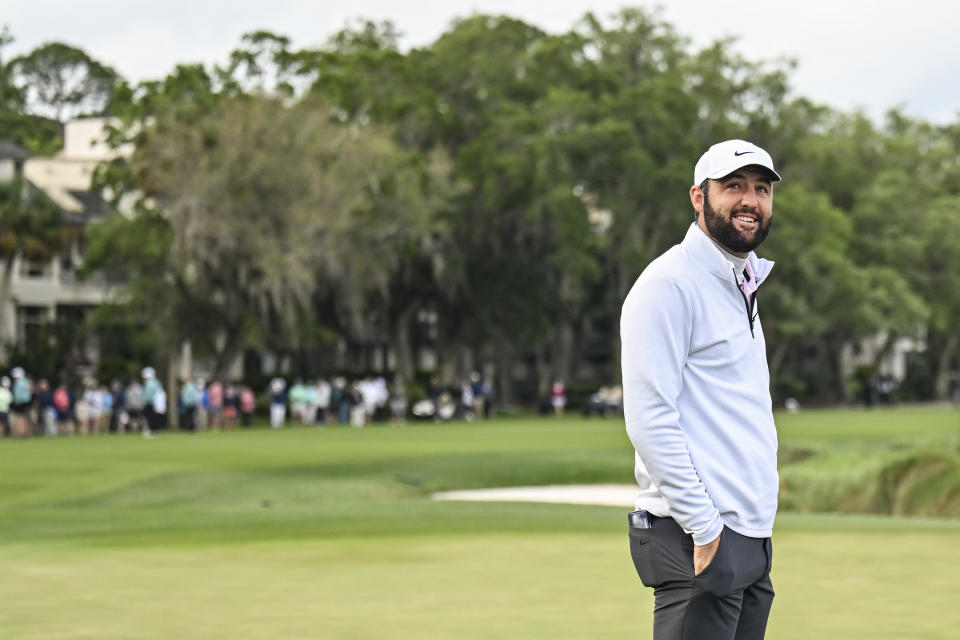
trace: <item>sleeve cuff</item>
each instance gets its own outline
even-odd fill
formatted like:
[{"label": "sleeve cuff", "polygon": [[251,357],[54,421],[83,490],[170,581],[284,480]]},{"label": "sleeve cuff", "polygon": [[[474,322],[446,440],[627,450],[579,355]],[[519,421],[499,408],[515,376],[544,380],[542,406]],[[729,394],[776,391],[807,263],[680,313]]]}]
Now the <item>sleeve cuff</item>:
[{"label": "sleeve cuff", "polygon": [[724,526],[718,515],[711,523],[709,527],[703,530],[699,531],[693,533],[693,541],[695,545],[700,546],[708,544],[716,539],[722,532]]}]

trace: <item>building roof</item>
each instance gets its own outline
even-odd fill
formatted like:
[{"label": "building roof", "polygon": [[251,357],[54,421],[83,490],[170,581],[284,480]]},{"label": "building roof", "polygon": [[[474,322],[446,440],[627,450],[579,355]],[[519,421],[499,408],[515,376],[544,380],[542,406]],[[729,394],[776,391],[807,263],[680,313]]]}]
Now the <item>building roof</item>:
[{"label": "building roof", "polygon": [[31,156],[30,152],[16,144],[6,139],[0,139],[0,159],[4,159],[25,160]]},{"label": "building roof", "polygon": [[60,187],[43,187],[28,180],[30,187],[37,192],[42,194],[61,210],[65,223],[76,225],[84,225],[93,219],[102,217],[111,211],[110,205],[106,202],[100,194],[94,191],[79,189],[71,189]]},{"label": "building roof", "polygon": [[82,214],[85,218],[98,217],[106,214],[109,210],[109,206],[98,192],[87,190],[78,190],[68,189],[68,193],[82,205]]}]

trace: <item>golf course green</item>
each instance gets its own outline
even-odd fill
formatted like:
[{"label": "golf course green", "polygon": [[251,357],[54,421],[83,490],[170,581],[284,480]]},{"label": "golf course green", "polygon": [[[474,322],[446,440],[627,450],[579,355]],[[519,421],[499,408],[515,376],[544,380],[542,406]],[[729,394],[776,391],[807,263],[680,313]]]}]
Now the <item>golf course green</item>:
[{"label": "golf course green", "polygon": [[[521,417],[485,422],[388,426],[267,429],[195,434],[165,433],[152,440],[134,435],[0,441],[0,638],[251,638],[394,639],[449,638],[650,638],[652,596],[636,578],[627,547],[625,508],[527,503],[441,502],[429,498],[439,490],[557,484],[631,483],[632,451],[621,421]],[[774,583],[777,593],[768,633],[769,639],[957,638],[957,571],[960,566],[960,412],[947,408],[904,408],[867,411],[811,411],[777,416],[781,440],[782,507],[774,535]]]}]

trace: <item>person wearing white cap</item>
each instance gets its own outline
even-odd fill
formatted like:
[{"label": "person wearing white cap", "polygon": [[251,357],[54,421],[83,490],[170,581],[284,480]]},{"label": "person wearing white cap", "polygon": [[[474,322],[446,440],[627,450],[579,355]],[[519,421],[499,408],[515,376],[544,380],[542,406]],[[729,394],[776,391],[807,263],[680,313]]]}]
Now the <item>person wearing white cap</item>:
[{"label": "person wearing white cap", "polygon": [[774,594],[770,578],[772,558],[771,534],[777,507],[778,476],[776,465],[777,438],[773,417],[764,337],[756,305],[757,289],[767,278],[774,263],[757,257],[753,251],[768,236],[773,214],[773,185],[781,179],[767,150],[742,140],[729,140],[711,146],[694,166],[694,184],[688,190],[696,218],[681,242],[650,263],[637,280],[623,303],[621,325],[624,410],[627,433],[635,448],[635,475],[640,488],[635,511],[628,516],[631,554],[641,582],[655,591],[654,639],[757,640],[763,638]]},{"label": "person wearing white cap", "polygon": [[144,437],[150,437],[159,429],[162,416],[156,410],[156,397],[161,388],[159,383],[156,378],[156,373],[153,367],[147,366],[142,369],[141,374],[143,381],[143,398],[144,402],[143,411],[146,424],[143,433]]},{"label": "person wearing white cap", "polygon": [[30,435],[32,428],[29,415],[33,399],[33,395],[30,383],[23,368],[16,366],[11,369],[12,387],[11,391],[13,400],[11,407],[13,415],[12,434],[17,437],[25,437]]}]

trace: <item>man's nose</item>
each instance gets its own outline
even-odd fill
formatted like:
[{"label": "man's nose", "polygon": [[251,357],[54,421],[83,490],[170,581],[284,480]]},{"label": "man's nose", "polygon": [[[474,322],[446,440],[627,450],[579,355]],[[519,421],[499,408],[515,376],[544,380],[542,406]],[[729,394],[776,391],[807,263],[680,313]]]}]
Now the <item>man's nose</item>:
[{"label": "man's nose", "polygon": [[757,197],[755,193],[752,189],[746,189],[743,194],[741,198],[741,205],[746,206],[752,207],[756,207],[758,202]]}]

